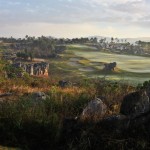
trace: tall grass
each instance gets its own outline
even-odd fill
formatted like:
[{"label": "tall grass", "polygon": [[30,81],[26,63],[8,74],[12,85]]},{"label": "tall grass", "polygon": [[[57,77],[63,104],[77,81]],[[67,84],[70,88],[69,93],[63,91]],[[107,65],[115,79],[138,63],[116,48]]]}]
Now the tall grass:
[{"label": "tall grass", "polygon": [[58,143],[59,136],[61,132],[61,128],[64,117],[74,117],[80,115],[85,105],[93,98],[95,93],[92,93],[89,89],[85,90],[84,88],[74,88],[76,87],[62,89],[56,86],[52,86],[47,92],[48,98],[44,101],[35,102],[34,98],[31,93],[26,94],[15,101],[5,101],[0,104],[0,133],[1,131],[0,138],[0,144],[20,147],[24,149],[33,149],[37,148],[40,149],[55,148],[57,141]]},{"label": "tall grass", "polygon": [[[22,149],[88,149],[92,149],[93,142],[96,146],[107,142],[104,139],[98,143],[97,137],[102,138],[99,134],[103,134],[104,131],[100,128],[95,126],[90,123],[76,124],[76,120],[73,120],[73,130],[72,125],[64,126],[64,118],[72,118],[79,117],[88,102],[96,97],[103,97],[103,101],[107,104],[109,110],[107,115],[114,114],[118,113],[120,104],[124,95],[134,90],[134,88],[128,85],[121,84],[112,82],[104,81],[97,79],[83,79],[82,81],[78,80],[78,84],[75,86],[69,86],[65,88],[62,88],[57,85],[57,81],[54,79],[45,79],[29,78],[27,76],[25,80],[19,79],[17,81],[12,79],[4,82],[1,86],[4,91],[10,91],[17,94],[18,96],[14,98],[14,101],[4,101],[0,103],[0,145],[18,147]],[[31,93],[37,91],[44,91],[48,95],[46,100],[36,101],[34,96]],[[100,130],[98,134],[96,130]],[[110,143],[109,149],[112,145]],[[34,82],[35,86],[32,86]],[[64,128],[66,129],[64,133]]]}]

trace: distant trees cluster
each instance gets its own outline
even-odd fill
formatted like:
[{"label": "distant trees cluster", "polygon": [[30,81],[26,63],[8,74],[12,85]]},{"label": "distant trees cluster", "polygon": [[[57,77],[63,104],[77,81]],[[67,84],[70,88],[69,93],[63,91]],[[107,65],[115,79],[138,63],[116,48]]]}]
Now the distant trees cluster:
[{"label": "distant trees cluster", "polygon": [[74,38],[70,39],[68,38],[64,39],[66,38],[55,39],[57,44],[88,44],[86,43],[97,44],[98,43],[98,39],[95,37],[90,38],[86,38],[80,37],[82,38]]},{"label": "distant trees cluster", "polygon": [[9,43],[9,48],[15,50],[17,53],[18,51],[17,55],[18,57],[26,59],[30,57],[30,59],[33,59],[35,57],[44,57],[42,58],[49,57],[55,57],[57,54],[58,53],[62,52],[66,48],[62,41],[53,38],[47,37],[42,36],[37,38],[26,35],[25,38],[21,39],[22,38],[17,39],[10,37],[12,38],[0,38],[0,40],[4,42],[5,43]]},{"label": "distant trees cluster", "polygon": [[17,57],[22,58],[26,60],[27,60],[29,56],[28,53],[22,52],[18,52],[17,55]]},{"label": "distant trees cluster", "polygon": [[3,42],[8,44],[7,47],[9,46],[9,48],[14,50],[17,52],[17,56],[24,59],[28,59],[28,58],[32,59],[35,57],[43,57],[41,58],[50,57],[56,57],[58,53],[60,53],[66,49],[66,45],[69,44],[89,44],[97,44],[98,41],[96,37],[92,38],[72,38],[74,39],[62,38],[57,39],[55,38],[42,36],[40,37],[31,37],[27,35],[23,38],[19,38],[17,39],[12,37],[8,38],[3,38],[5,37],[0,38],[0,41],[4,41]]},{"label": "distant trees cluster", "polygon": [[150,42],[138,41],[135,43],[141,47],[143,47],[144,51],[146,52],[150,52]]},{"label": "distant trees cluster", "polygon": [[106,38],[97,39],[96,37],[86,38],[75,38],[71,39],[67,38],[58,38],[60,39],[55,38],[42,36],[40,37],[31,37],[27,35],[26,34],[25,38],[20,38],[16,39],[12,37],[10,38],[0,38],[0,41],[2,41],[5,43],[7,43],[4,48],[8,47],[9,45],[9,48],[15,50],[17,53],[18,51],[17,56],[21,58],[26,59],[30,58],[31,60],[35,57],[44,58],[49,57],[56,57],[58,53],[60,53],[66,49],[66,45],[69,44],[85,44],[91,46],[93,46],[100,50],[104,50],[117,51],[121,53],[138,54],[150,53],[150,42],[146,42],[138,41],[134,44],[129,43],[126,39],[120,39],[112,37],[111,37],[109,42]]},{"label": "distant trees cluster", "polygon": [[135,42],[134,44],[127,41],[127,39],[120,39],[112,37],[111,36],[110,41],[107,41],[106,38],[101,38],[97,43],[97,48],[100,50],[104,50],[102,51],[106,50],[117,53],[125,54],[142,55],[150,54],[150,42],[146,42],[140,41]]}]

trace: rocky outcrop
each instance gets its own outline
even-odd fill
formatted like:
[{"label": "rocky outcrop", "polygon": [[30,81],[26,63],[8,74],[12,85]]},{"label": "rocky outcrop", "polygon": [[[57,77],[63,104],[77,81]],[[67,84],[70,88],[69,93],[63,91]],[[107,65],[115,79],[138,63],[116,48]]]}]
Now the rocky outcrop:
[{"label": "rocky outcrop", "polygon": [[147,113],[150,109],[150,103],[149,98],[146,92],[147,91],[142,90],[140,91],[134,92],[127,95],[123,98],[123,101],[121,105],[120,112],[120,113],[131,117],[135,117],[141,115],[139,114]]},{"label": "rocky outcrop", "polygon": [[149,98],[146,92],[147,91],[141,90],[129,94],[124,97],[121,106],[120,110],[120,114],[111,116],[104,118],[101,123],[103,126],[103,127],[114,131],[118,131],[121,132],[130,128],[134,128],[139,127],[149,122],[150,122],[150,105]]},{"label": "rocky outcrop", "polygon": [[[90,101],[83,111],[80,118],[82,120],[84,119],[97,121],[100,122],[101,126],[109,130],[117,131],[121,132],[127,129],[136,127],[144,124],[150,121],[150,103],[149,98],[146,92],[147,91],[141,90],[129,94],[124,97],[121,106],[120,110],[120,114],[112,115],[108,117],[105,117],[105,116],[107,109],[106,105],[100,100],[102,99],[96,99],[92,101]],[[96,116],[96,120],[95,118]]]},{"label": "rocky outcrop", "polygon": [[81,115],[81,118],[84,119],[91,119],[89,120],[93,119],[91,120],[98,118],[102,118],[105,114],[107,110],[107,106],[103,103],[101,99],[97,98],[94,100],[90,101],[83,111]]},{"label": "rocky outcrop", "polygon": [[46,100],[47,96],[44,92],[36,92],[32,94],[32,95],[35,101],[36,100]]},{"label": "rocky outcrop", "polygon": [[117,65],[117,63],[115,62],[111,63],[104,64],[104,69],[102,70],[109,71],[114,71]]},{"label": "rocky outcrop", "polygon": [[27,64],[19,62],[20,63],[15,63],[11,65],[16,68],[21,68],[22,70],[30,75],[34,75],[39,76],[41,75],[48,76],[49,64],[45,62],[37,63],[31,63]]}]

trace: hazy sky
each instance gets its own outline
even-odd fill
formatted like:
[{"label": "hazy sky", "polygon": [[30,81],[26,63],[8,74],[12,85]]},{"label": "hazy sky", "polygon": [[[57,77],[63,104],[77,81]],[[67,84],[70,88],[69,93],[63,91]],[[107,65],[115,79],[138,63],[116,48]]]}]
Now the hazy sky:
[{"label": "hazy sky", "polygon": [[33,35],[37,36],[46,35],[44,36],[67,37],[81,37],[97,35],[103,36],[126,37],[150,37],[150,0],[0,0],[0,36],[6,36],[23,37],[27,34],[33,36]]}]

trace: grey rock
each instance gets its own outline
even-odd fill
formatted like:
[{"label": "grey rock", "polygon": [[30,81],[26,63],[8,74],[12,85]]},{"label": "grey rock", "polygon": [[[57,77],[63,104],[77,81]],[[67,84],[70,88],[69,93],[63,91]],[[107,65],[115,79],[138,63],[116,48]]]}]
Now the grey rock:
[{"label": "grey rock", "polygon": [[36,92],[32,94],[35,100],[46,100],[47,96],[44,92]]},{"label": "grey rock", "polygon": [[120,112],[121,113],[128,116],[132,117],[136,117],[142,114],[143,113],[145,113],[149,111],[150,109],[150,103],[149,98],[146,92],[142,90],[140,91],[134,92],[127,95],[123,98],[123,101],[121,105]]},{"label": "grey rock", "polygon": [[81,118],[84,119],[92,119],[96,118],[99,119],[104,116],[107,110],[107,106],[103,103],[101,99],[96,98],[95,100],[90,101],[83,111],[81,115]]}]

